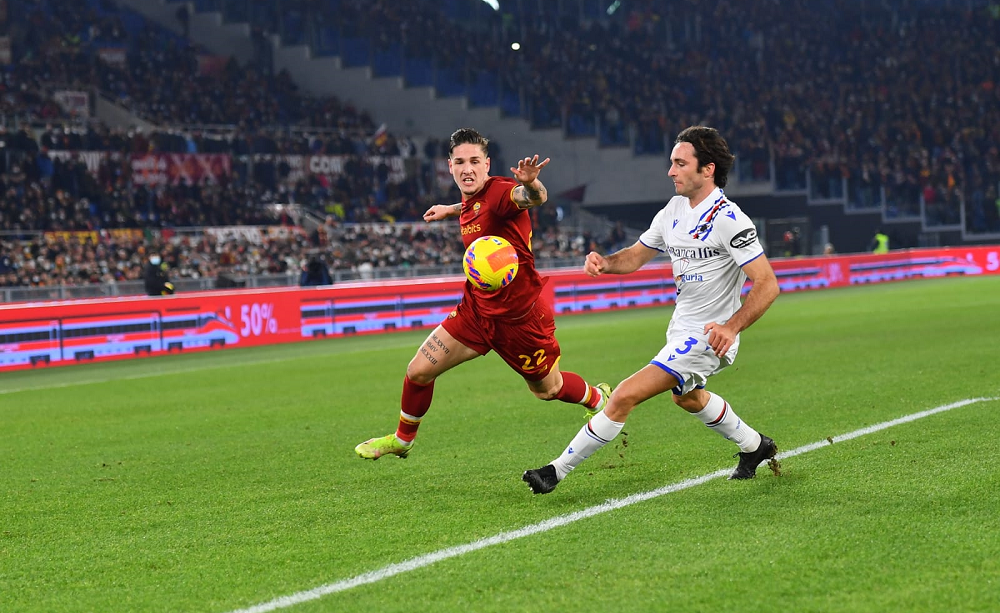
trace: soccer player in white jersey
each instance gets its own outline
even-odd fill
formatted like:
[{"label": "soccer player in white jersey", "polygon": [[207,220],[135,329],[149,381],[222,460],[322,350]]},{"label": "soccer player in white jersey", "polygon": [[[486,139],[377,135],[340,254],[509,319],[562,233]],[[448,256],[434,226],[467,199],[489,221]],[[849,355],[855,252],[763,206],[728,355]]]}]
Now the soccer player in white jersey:
[{"label": "soccer player in white jersey", "polygon": [[[606,407],[585,425],[558,458],[542,468],[525,471],[523,479],[536,495],[551,492],[572,469],[619,434],[629,413],[642,402],[670,390],[675,403],[739,447],[739,462],[729,479],[752,479],[760,463],[774,458],[778,449],[773,440],[748,426],[723,398],[704,389],[708,378],[733,363],[739,348],[739,334],[762,316],[779,294],[777,279],[759,241],[752,221],[722,192],[734,159],[721,135],[713,128],[695,125],[680,132],[671,154],[670,174],[677,194],[656,214],[650,226],[633,245],[606,257],[592,251],[585,259],[584,271],[591,276],[632,273],[664,251],[670,255],[678,299],[666,333],[666,344],[647,366],[630,376],[615,389]],[[747,278],[753,285],[741,305],[741,291]]]}]

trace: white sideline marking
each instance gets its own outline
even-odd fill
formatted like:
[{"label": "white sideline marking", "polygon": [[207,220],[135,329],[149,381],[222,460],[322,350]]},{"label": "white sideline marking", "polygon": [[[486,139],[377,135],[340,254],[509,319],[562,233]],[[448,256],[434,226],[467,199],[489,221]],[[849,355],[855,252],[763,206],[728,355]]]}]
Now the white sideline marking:
[{"label": "white sideline marking", "polygon": [[[429,553],[346,579],[278,598],[246,608],[235,610],[230,613],[264,613],[289,607],[359,586],[377,582],[404,573],[422,568],[444,560],[546,531],[603,513],[693,487],[728,475],[732,469],[726,468],[702,476],[689,479],[649,491],[635,494],[619,499],[611,499],[601,504],[572,513],[559,516],[515,530],[504,532],[479,540]],[[993,397],[983,397],[964,400],[915,413],[832,437],[833,442],[846,441],[902,424],[971,404],[1000,399]],[[829,440],[824,439],[777,455],[778,460],[800,455],[832,444]]]}]

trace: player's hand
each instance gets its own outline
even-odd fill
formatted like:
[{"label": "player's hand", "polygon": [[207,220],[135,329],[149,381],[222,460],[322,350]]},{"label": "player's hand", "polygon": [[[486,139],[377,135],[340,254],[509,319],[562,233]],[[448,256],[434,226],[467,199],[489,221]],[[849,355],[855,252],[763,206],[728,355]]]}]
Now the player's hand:
[{"label": "player's hand", "polygon": [[606,259],[596,252],[591,251],[585,258],[584,271],[587,274],[592,277],[596,277],[602,274],[606,268],[608,263]]},{"label": "player's hand", "polygon": [[734,344],[737,332],[725,324],[713,323],[706,324],[704,328],[704,333],[708,334],[708,342],[716,356],[720,358],[725,355]]},{"label": "player's hand", "polygon": [[439,205],[441,204],[432,206],[422,215],[425,222],[439,221],[447,218],[451,216],[453,205]]},{"label": "player's hand", "polygon": [[538,176],[541,170],[550,162],[550,157],[540,162],[537,154],[532,157],[519,160],[517,167],[511,167],[511,170],[517,180],[523,184],[526,185],[534,181]]}]

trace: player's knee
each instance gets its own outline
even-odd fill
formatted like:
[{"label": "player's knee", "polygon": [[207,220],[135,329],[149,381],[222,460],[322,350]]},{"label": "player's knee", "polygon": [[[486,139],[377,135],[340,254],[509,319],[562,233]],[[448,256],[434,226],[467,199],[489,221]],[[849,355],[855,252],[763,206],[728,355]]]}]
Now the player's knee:
[{"label": "player's knee", "polygon": [[533,394],[537,398],[544,401],[549,401],[558,399],[562,390],[562,380],[558,381],[558,386],[556,380],[550,377],[544,380],[536,382],[526,381],[528,388]]},{"label": "player's knee", "polygon": [[632,393],[630,388],[626,386],[621,386],[614,390],[604,411],[607,416],[614,421],[624,421],[634,408],[646,399]]},{"label": "player's knee", "polygon": [[429,368],[426,368],[426,362],[422,363],[415,358],[408,366],[406,372],[406,376],[410,381],[419,385],[428,385],[434,381],[435,377]]}]

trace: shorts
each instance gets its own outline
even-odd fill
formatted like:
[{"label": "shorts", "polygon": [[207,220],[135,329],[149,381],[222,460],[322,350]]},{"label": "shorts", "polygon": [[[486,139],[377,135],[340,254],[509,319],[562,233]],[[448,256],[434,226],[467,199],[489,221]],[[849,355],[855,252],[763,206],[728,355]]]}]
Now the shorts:
[{"label": "shorts", "polygon": [[676,328],[672,321],[666,335],[666,344],[650,363],[675,376],[682,383],[671,390],[676,395],[683,395],[697,388],[704,388],[709,377],[719,373],[734,362],[738,351],[739,343],[738,335],[733,345],[722,358],[717,357],[708,342],[708,335],[698,330],[684,330]]},{"label": "shorts", "polygon": [[545,378],[561,356],[561,350],[555,335],[554,308],[544,291],[525,315],[513,320],[482,317],[473,308],[461,303],[441,324],[449,334],[464,345],[483,355],[495,351],[507,364],[527,381],[539,381]]}]

